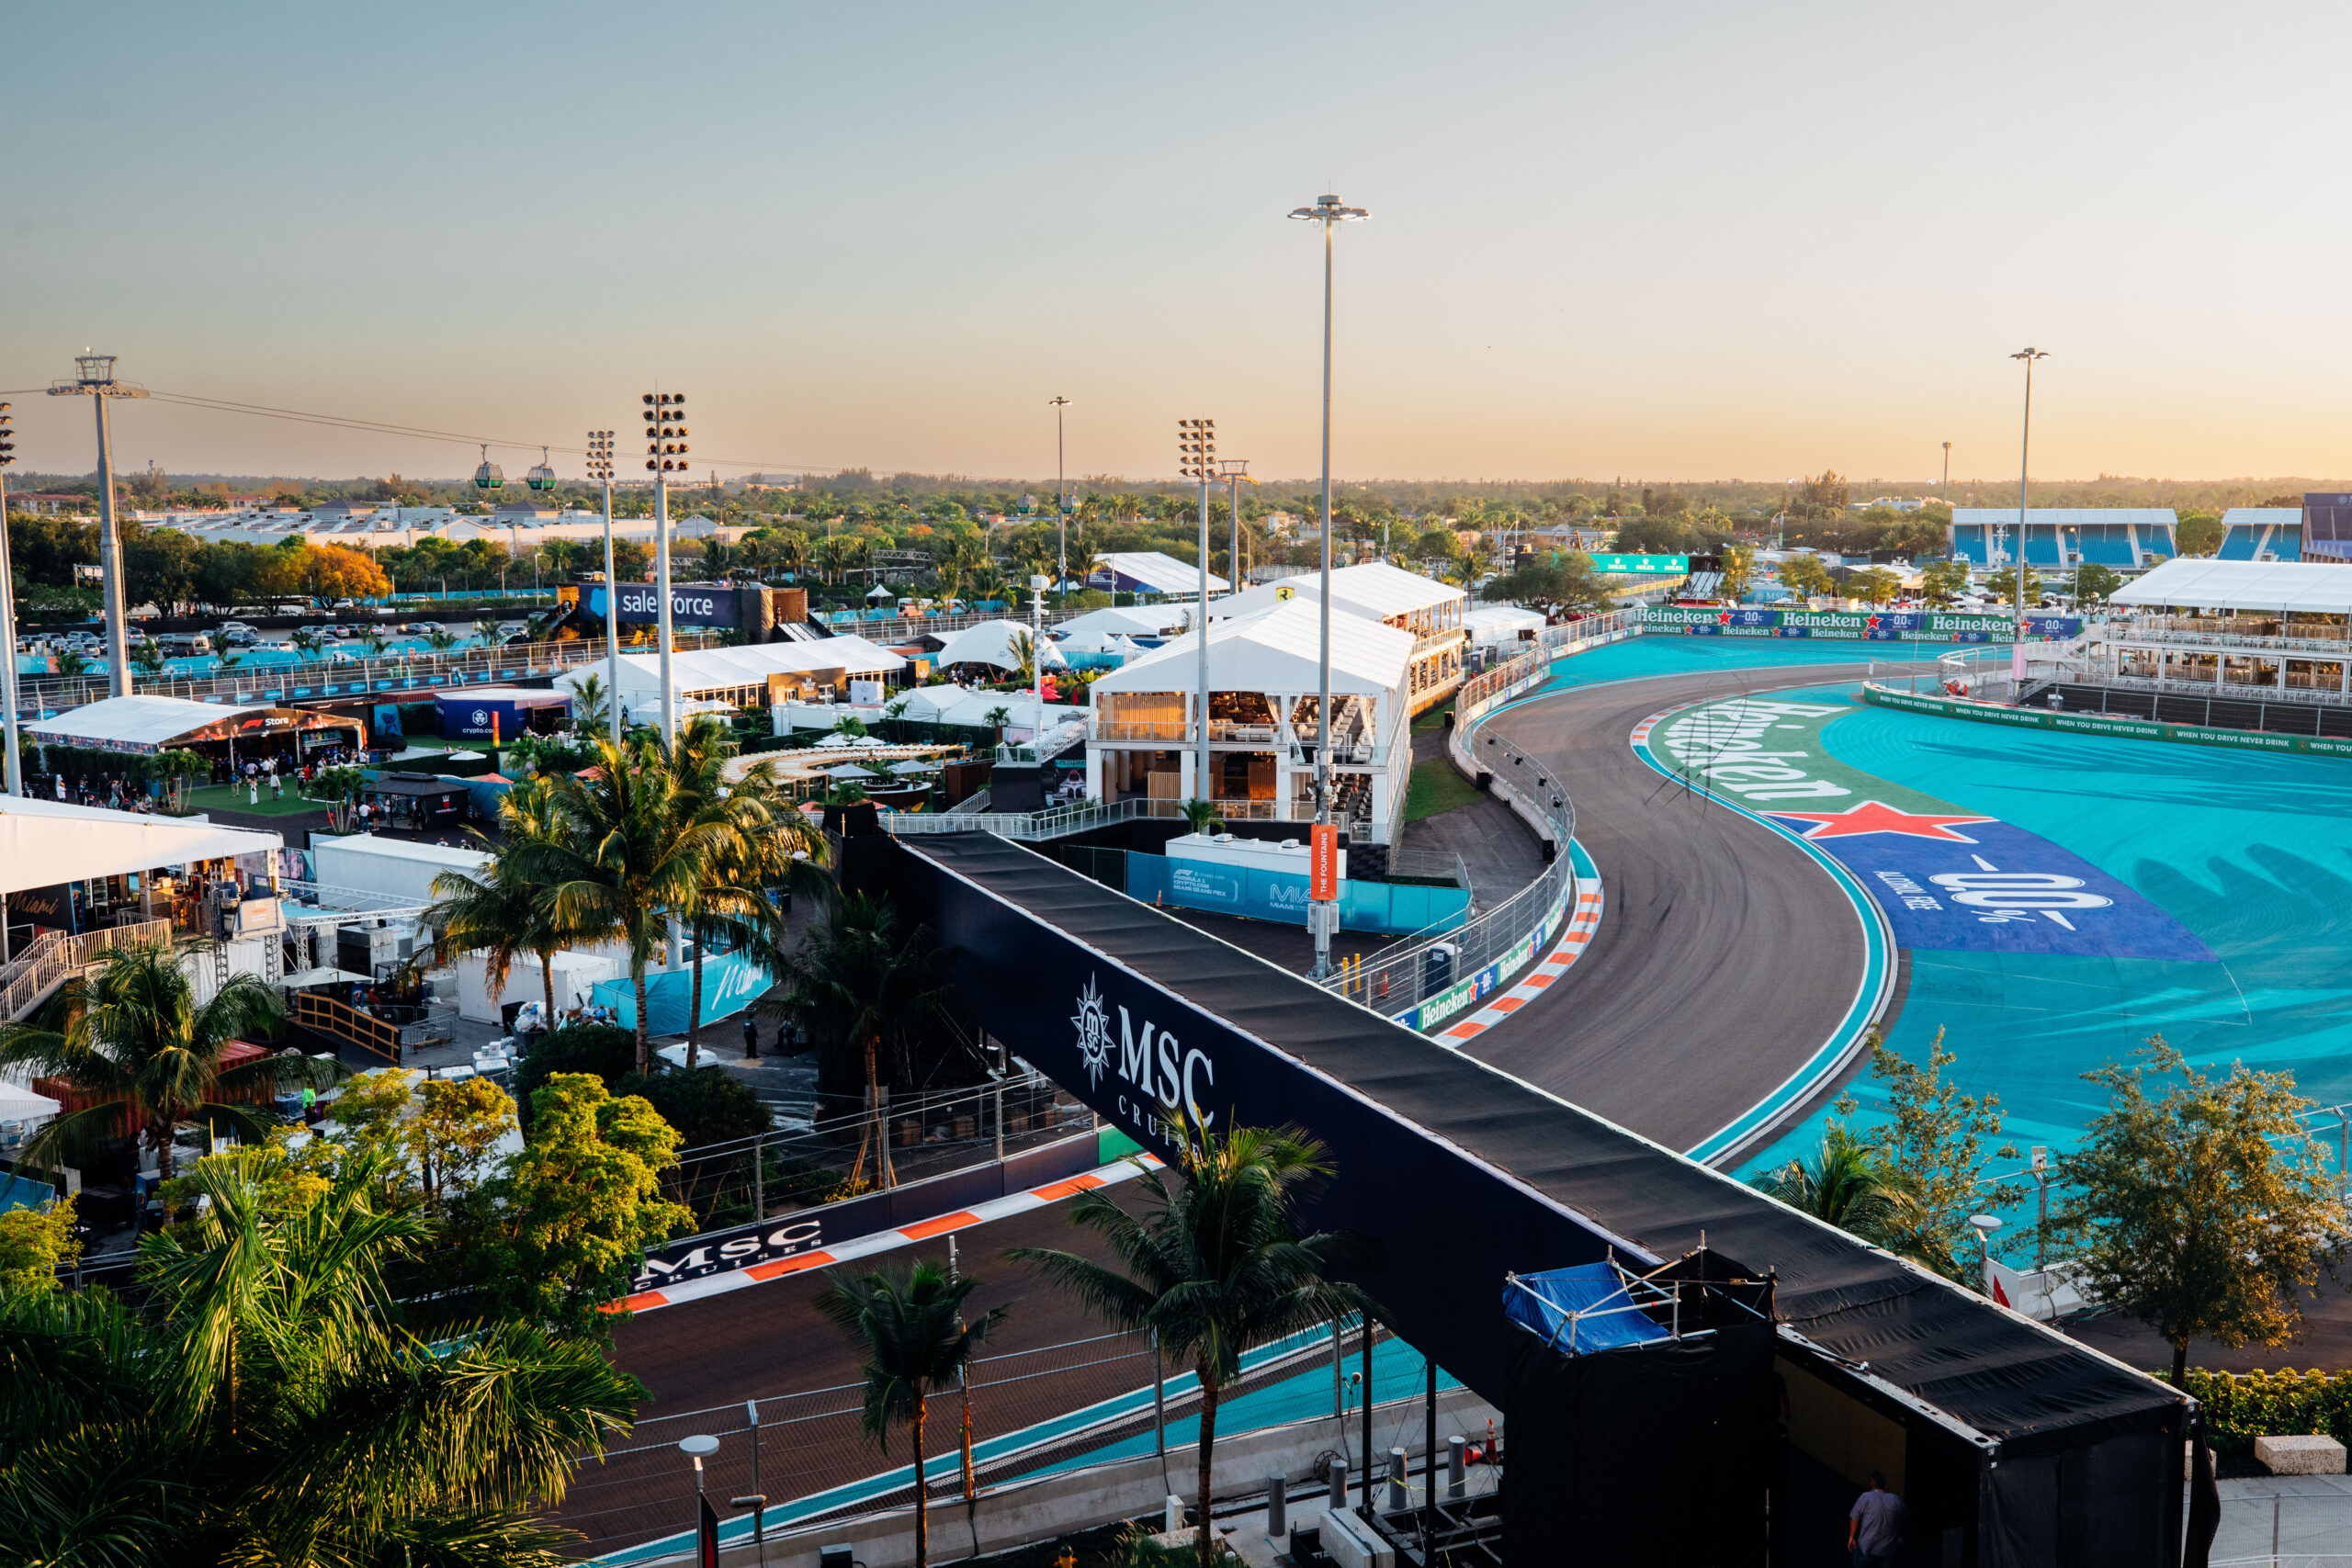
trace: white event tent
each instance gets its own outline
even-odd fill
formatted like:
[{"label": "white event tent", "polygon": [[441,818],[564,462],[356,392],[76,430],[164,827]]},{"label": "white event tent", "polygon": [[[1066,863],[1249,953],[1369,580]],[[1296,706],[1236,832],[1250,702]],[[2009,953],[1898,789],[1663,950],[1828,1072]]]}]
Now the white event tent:
[{"label": "white event tent", "polygon": [[2352,615],[2352,565],[2223,560],[2199,558],[2176,559],[2161,564],[2109,597],[2117,605]]},{"label": "white event tent", "polygon": [[1086,612],[1049,628],[1050,632],[1080,648],[1096,647],[1114,636],[1159,637],[1179,632],[1189,625],[1193,607],[1170,601],[1165,604],[1147,607],[1106,607]]},{"label": "white event tent", "polygon": [[319,710],[211,704],[165,695],[143,694],[110,697],[77,706],[24,727],[26,732],[47,743],[148,754],[200,742],[232,740],[300,730],[360,728],[359,720]]},{"label": "white event tent", "polygon": [[0,795],[0,896],[21,890],[277,850],[284,843],[279,834],[162,817],[144,816],[58,801]]},{"label": "white event tent", "polygon": [[[1017,637],[1030,634],[1033,629],[1007,619],[984,622],[955,634],[944,644],[934,662],[942,669],[964,663],[983,663],[1005,670],[1017,670],[1022,662],[1014,650]],[[1067,660],[1049,638],[1039,642],[1039,657],[1046,669],[1067,666]]]},{"label": "white event tent", "polygon": [[[906,659],[857,636],[847,635],[808,640],[793,640],[672,654],[673,694],[683,702],[722,701],[756,705],[767,703],[771,676],[880,679],[907,667]],[[554,679],[554,687],[576,693],[581,682],[591,675],[611,684],[613,664],[618,664],[616,698],[632,721],[658,715],[661,706],[659,654],[624,654],[616,660],[596,658]]]}]

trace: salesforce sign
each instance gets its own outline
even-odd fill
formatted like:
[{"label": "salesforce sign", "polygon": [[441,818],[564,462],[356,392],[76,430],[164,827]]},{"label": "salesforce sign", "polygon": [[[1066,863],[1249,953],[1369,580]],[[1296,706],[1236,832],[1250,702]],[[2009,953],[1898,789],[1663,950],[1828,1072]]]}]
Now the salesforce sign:
[{"label": "salesforce sign", "polygon": [[[730,585],[672,585],[671,608],[673,625],[736,628],[740,624],[738,591]],[[660,594],[655,585],[624,583],[618,586],[617,620],[630,624],[650,624],[659,621]],[[593,588],[588,596],[588,613],[592,618],[601,618],[605,612],[604,587]]]}]

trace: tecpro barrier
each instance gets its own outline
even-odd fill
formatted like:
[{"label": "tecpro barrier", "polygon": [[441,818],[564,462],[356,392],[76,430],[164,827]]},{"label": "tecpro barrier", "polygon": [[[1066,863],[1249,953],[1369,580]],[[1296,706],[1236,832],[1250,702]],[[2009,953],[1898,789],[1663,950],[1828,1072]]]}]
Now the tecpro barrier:
[{"label": "tecpro barrier", "polygon": [[[1687,634],[1873,640],[1935,640],[1960,643],[2011,642],[2015,622],[2011,616],[1943,612],[1816,611],[1752,607],[1653,606],[1640,612],[1645,628]],[[2027,615],[2026,641],[2064,641],[2080,635],[2083,622],[2076,616]]]},{"label": "tecpro barrier", "polygon": [[[1125,856],[1125,892],[1139,900],[1302,926],[1306,923],[1308,884],[1306,875],[1130,851]],[[1396,885],[1350,879],[1340,882],[1340,925],[1345,930],[1402,935],[1457,928],[1466,917],[1470,896],[1464,888]]]},{"label": "tecpro barrier", "polygon": [[1868,682],[1862,689],[1865,701],[1872,705],[1984,723],[2278,753],[2352,757],[2352,740],[2235,730],[1999,705],[1904,692]]}]

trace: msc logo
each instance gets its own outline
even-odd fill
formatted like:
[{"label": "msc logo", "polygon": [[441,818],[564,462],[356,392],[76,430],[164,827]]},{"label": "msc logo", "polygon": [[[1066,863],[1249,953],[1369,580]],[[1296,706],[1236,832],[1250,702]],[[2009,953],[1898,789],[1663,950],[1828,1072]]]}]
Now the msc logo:
[{"label": "msc logo", "polygon": [[1132,1100],[1125,1092],[1117,1095],[1117,1114],[1141,1128],[1180,1111],[1196,1127],[1206,1131],[1216,1115],[1201,1110],[1201,1096],[1215,1089],[1215,1066],[1204,1051],[1184,1048],[1175,1035],[1146,1020],[1137,1024],[1125,1005],[1118,1005],[1118,1032],[1115,1045],[1110,1031],[1109,1008],[1094,978],[1091,976],[1072,1018],[1080,1062],[1089,1075],[1091,1088],[1099,1089],[1104,1075],[1111,1072],[1136,1091]]}]

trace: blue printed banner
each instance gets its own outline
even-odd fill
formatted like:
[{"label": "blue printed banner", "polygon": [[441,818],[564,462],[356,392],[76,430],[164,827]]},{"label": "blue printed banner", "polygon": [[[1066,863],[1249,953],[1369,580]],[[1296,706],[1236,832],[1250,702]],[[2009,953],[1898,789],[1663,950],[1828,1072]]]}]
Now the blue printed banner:
[{"label": "blue printed banner", "polygon": [[1991,818],[1940,812],[1909,812],[1876,800],[1838,800],[1810,811],[1773,811],[1769,814],[1844,864],[1867,886],[1885,912],[1900,947],[1915,949],[2019,952],[2211,962],[2216,957],[2200,940],[2156,905],[2075,854],[2027,830]]}]

